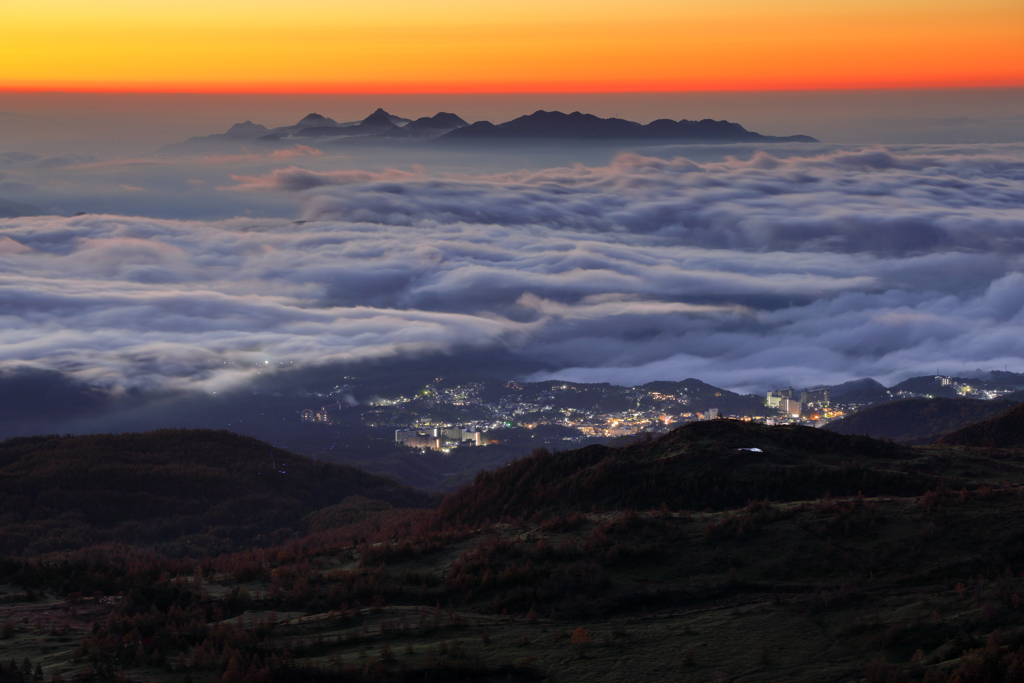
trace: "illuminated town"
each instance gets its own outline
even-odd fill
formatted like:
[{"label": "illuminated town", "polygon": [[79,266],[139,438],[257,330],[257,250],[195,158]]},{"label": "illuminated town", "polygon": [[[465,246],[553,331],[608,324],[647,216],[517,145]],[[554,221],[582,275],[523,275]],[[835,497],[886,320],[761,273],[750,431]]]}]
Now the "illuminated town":
[{"label": "illuminated town", "polygon": [[680,382],[654,382],[638,387],[562,382],[471,382],[448,384],[440,377],[415,391],[355,400],[348,385],[320,395],[334,400],[317,410],[307,409],[301,415],[302,422],[336,424],[343,416],[346,423],[392,432],[396,443],[411,447],[446,452],[458,447],[501,443],[512,431],[545,433],[545,438],[575,443],[665,431],[689,422],[725,417],[769,424],[802,424],[817,427],[872,404],[902,398],[942,396],[993,399],[1012,391],[1012,387],[992,387],[938,375],[912,379],[888,390],[877,383],[862,386],[806,389],[774,389],[761,396],[738,394],[691,379]]}]

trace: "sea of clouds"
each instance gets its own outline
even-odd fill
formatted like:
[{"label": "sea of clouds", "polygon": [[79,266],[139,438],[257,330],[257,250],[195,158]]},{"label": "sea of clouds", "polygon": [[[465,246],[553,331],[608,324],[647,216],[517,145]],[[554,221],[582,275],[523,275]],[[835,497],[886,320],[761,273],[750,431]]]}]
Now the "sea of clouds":
[{"label": "sea of clouds", "polygon": [[544,377],[631,384],[689,377],[748,392],[782,384],[813,385],[873,376],[889,384],[909,376],[974,368],[1024,370],[1024,145],[979,146],[807,147],[805,152],[763,150],[737,158],[708,160],[668,155],[621,153],[607,164],[505,172],[433,172],[419,168],[339,169],[306,149],[262,161],[263,166],[196,183],[234,207],[249,201],[298,208],[291,217],[186,220],[115,215],[0,219],[0,369],[46,368],[107,389],[192,389],[212,392],[243,385],[257,374],[328,363],[477,350],[507,350],[557,369]]}]

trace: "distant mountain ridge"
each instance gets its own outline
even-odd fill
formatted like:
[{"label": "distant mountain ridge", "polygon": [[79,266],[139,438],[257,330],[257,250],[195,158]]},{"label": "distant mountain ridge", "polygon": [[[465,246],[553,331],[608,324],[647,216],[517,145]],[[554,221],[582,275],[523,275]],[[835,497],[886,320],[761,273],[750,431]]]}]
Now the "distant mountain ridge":
[{"label": "distant mountain ridge", "polygon": [[618,118],[603,118],[577,111],[567,114],[561,112],[541,110],[497,125],[482,121],[451,131],[441,137],[446,141],[533,139],[600,140],[708,141],[819,142],[810,136],[798,135],[784,137],[766,136],[747,130],[738,123],[705,119],[701,121],[660,119],[645,125]]},{"label": "distant mountain ridge", "polygon": [[10,218],[42,215],[44,212],[37,207],[27,204],[0,198],[0,218]]},{"label": "distant mountain ridge", "polygon": [[378,140],[382,142],[405,138],[432,139],[444,144],[459,143],[556,140],[578,141],[721,142],[819,142],[807,135],[768,136],[747,130],[740,124],[722,120],[704,119],[700,121],[660,119],[647,124],[616,118],[603,118],[577,111],[570,113],[540,110],[499,124],[483,121],[469,123],[454,113],[442,112],[413,120],[397,116],[379,108],[362,120],[342,123],[317,113],[310,113],[292,125],[271,128],[249,121],[234,124],[224,133],[191,138],[165,147],[165,151],[206,144],[248,142],[258,143],[303,142],[338,143],[350,140]]}]

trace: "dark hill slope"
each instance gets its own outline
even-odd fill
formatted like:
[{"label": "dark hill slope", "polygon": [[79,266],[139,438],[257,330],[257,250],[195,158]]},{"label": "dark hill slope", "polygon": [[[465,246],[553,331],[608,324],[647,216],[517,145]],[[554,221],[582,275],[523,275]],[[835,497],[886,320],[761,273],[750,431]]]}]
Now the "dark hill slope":
[{"label": "dark hill slope", "polygon": [[644,389],[668,394],[687,395],[691,409],[703,412],[709,408],[718,408],[721,415],[764,415],[771,412],[765,408],[763,395],[738,394],[728,390],[716,387],[694,378],[688,378],[679,382],[665,381],[655,381],[643,385]]},{"label": "dark hill slope", "polygon": [[833,400],[846,404],[865,404],[888,401],[890,397],[886,387],[872,378],[861,378],[830,387]]},{"label": "dark hill slope", "polygon": [[473,483],[445,499],[440,506],[440,520],[453,524],[581,511],[585,512],[624,509],[650,509],[665,505],[670,509],[727,509],[765,498],[775,501],[807,500],[831,495],[917,495],[937,485],[937,477],[914,472],[920,453],[909,448],[865,437],[847,436],[800,426],[771,427],[733,420],[717,420],[686,425],[662,437],[618,449],[596,446],[554,454],[542,449],[499,470],[479,473]]},{"label": "dark hill slope", "polygon": [[1024,404],[1019,404],[995,416],[982,422],[965,427],[948,434],[937,440],[936,444],[981,447],[1019,447],[1024,446]]},{"label": "dark hill slope", "polygon": [[1017,401],[1000,400],[986,401],[973,399],[927,398],[918,398],[892,402],[870,407],[829,424],[825,429],[841,434],[859,434],[879,438],[888,438],[904,444],[926,444],[952,431],[995,416],[1018,403]]},{"label": "dark hill slope", "polygon": [[0,444],[0,519],[3,525],[0,552],[46,552],[112,542],[151,545],[175,540],[178,549],[217,551],[293,536],[303,516],[356,495],[400,507],[430,506],[430,497],[383,477],[371,475],[354,467],[318,462],[227,431],[191,430],[165,430],[146,433],[68,437],[37,437],[12,439]]}]

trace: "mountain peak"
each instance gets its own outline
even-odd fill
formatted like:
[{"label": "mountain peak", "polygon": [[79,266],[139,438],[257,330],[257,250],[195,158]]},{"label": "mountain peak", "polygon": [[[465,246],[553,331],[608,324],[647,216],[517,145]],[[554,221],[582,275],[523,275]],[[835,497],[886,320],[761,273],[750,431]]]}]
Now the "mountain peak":
[{"label": "mountain peak", "polygon": [[260,124],[256,124],[249,120],[244,122],[235,124],[230,127],[226,133],[226,135],[249,135],[269,132],[268,129],[264,126]]},{"label": "mountain peak", "polygon": [[375,111],[362,121],[360,125],[378,125],[386,122],[392,126],[400,127],[410,122],[411,120],[391,114],[382,108],[377,108]]},{"label": "mountain peak", "polygon": [[459,128],[469,125],[466,121],[454,113],[446,112],[439,112],[429,119],[440,126]]},{"label": "mountain peak", "polygon": [[299,126],[334,126],[338,125],[336,121],[332,119],[316,113],[310,113],[300,120],[296,125]]},{"label": "mountain peak", "polygon": [[382,109],[379,108],[360,122],[356,128],[364,131],[369,130],[374,131],[378,131],[390,129],[397,126],[392,120],[392,116]]}]

